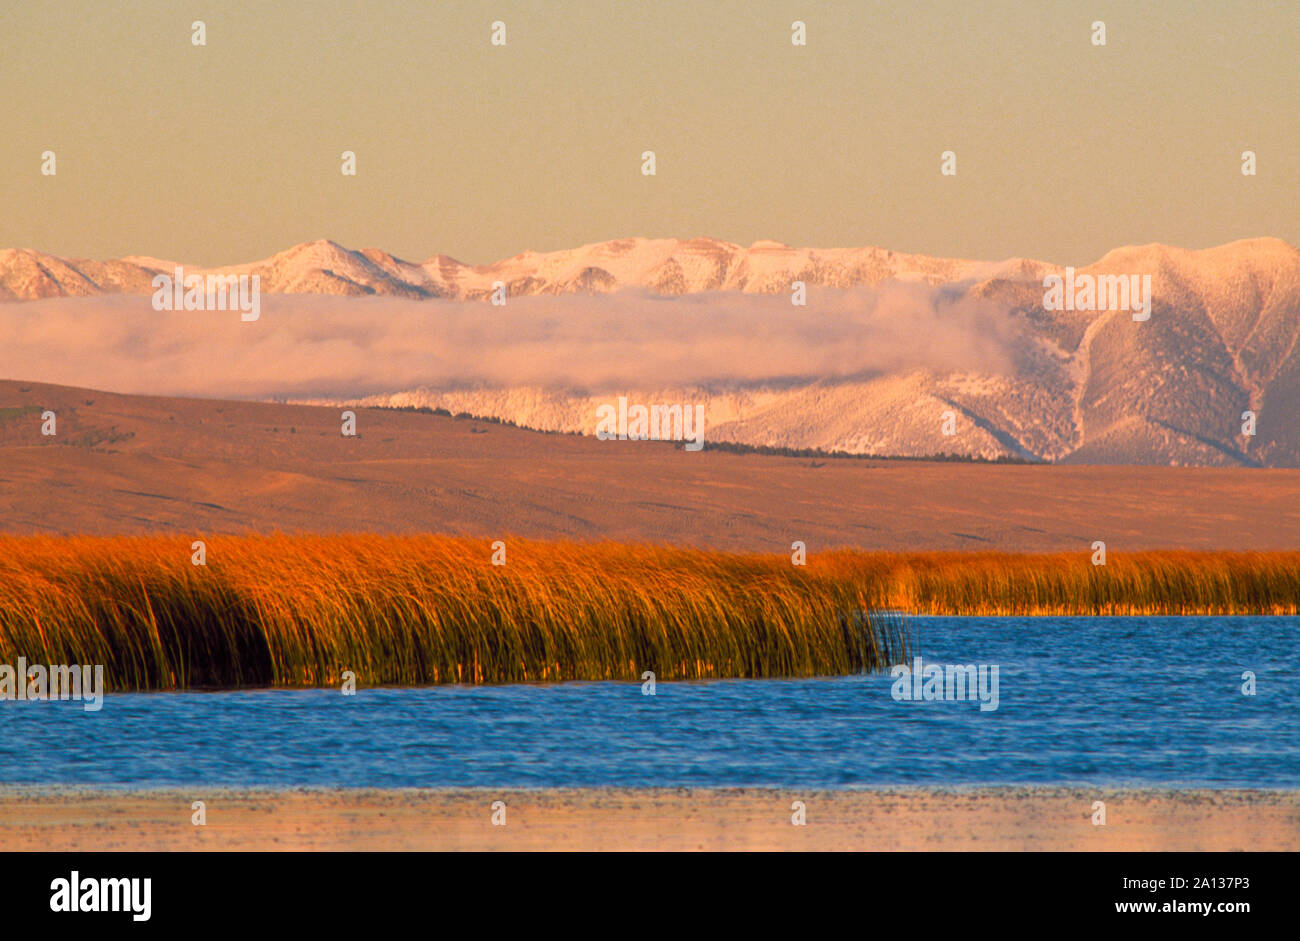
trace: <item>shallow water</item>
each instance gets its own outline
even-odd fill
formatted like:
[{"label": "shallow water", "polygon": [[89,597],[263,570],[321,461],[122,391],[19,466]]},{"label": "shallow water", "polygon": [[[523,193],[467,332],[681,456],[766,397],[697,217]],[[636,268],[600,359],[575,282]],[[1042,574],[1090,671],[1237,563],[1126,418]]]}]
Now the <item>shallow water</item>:
[{"label": "shallow water", "polygon": [[[892,785],[1009,785],[1054,784],[1300,788],[1300,618],[915,618],[916,651],[927,663],[997,664],[999,706],[982,712],[979,702],[899,702],[889,675],[821,679],[659,683],[654,697],[629,683],[366,689],[349,698],[334,690],[109,695],[100,712],[87,713],[78,702],[0,702],[0,784],[160,787],[745,786],[832,788]],[[1242,695],[1242,672],[1256,673],[1257,695]]]}]

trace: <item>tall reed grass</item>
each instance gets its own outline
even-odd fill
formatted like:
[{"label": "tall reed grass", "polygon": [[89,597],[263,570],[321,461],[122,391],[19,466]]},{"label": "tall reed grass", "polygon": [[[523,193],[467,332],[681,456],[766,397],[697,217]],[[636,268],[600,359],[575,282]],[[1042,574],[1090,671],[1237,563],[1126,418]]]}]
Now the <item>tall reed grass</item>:
[{"label": "tall reed grass", "polygon": [[1090,551],[1065,554],[949,553],[878,554],[843,551],[823,554],[816,560],[822,574],[860,584],[869,607],[900,609],[914,614],[1010,616],[1019,615],[1294,615],[1300,612],[1300,551],[1238,552],[1153,551],[1133,553],[1110,553],[1105,565],[1092,565]]},{"label": "tall reed grass", "polygon": [[660,679],[829,675],[878,670],[906,656],[905,637],[897,618],[863,616],[864,597],[848,579],[822,578],[774,559],[660,548],[509,541],[508,565],[492,566],[488,542],[460,538],[352,535],[216,537],[208,540],[206,566],[192,565],[189,541],[170,537],[116,538],[0,537],[0,662],[99,663],[115,689],[330,685],[352,670],[361,684],[495,683],[584,679],[640,680],[650,670]]},{"label": "tall reed grass", "polygon": [[508,565],[492,566],[487,541],[440,536],[277,536],[210,537],[205,566],[192,565],[189,540],[172,537],[0,537],[0,663],[103,664],[109,687],[120,690],[334,685],[350,670],[361,685],[513,682],[604,679],[640,681],[645,670],[662,680],[720,677],[793,677],[878,671],[909,657],[906,625],[881,610],[942,614],[1085,614],[1296,613],[1300,608],[1300,553],[1240,554],[1150,553],[1112,557],[1106,567],[1092,567],[1086,553],[1063,555],[820,553],[798,568],[785,555],[763,556],[644,546],[508,541]]}]

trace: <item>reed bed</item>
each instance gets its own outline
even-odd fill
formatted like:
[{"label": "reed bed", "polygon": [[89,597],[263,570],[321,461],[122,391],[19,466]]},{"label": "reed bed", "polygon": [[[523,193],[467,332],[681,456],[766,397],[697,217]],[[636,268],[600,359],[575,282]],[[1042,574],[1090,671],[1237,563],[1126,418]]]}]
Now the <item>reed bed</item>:
[{"label": "reed bed", "polygon": [[1093,565],[1089,551],[1065,554],[949,553],[878,554],[833,551],[818,559],[824,573],[864,585],[863,593],[869,606],[902,610],[913,614],[1011,616],[1294,615],[1300,613],[1300,551],[1236,552],[1152,551],[1133,553],[1111,553],[1105,565]]},{"label": "reed bed", "polygon": [[509,541],[507,565],[492,565],[489,542],[459,538],[351,535],[214,537],[207,541],[207,565],[192,565],[189,540],[166,537],[114,538],[0,537],[0,662],[99,663],[115,689],[215,688],[334,685],[350,670],[362,685],[517,682],[607,679],[641,681],[646,670],[661,680],[725,677],[814,676],[879,670],[906,656],[905,636],[897,619],[864,615],[863,596],[848,580],[821,578],[775,559],[661,548]]},{"label": "reed bed", "polygon": [[1104,568],[1091,565],[1087,553],[1067,555],[821,553],[794,567],[789,558],[646,546],[508,541],[507,565],[492,565],[489,541],[444,536],[214,536],[207,540],[207,565],[192,565],[189,540],[173,537],[0,537],[0,663],[103,664],[109,688],[120,690],[336,685],[348,670],[365,686],[589,680],[641,681],[646,670],[660,680],[840,675],[882,670],[909,657],[907,625],[886,611],[941,614],[1295,614],[1300,608],[1300,553],[1231,554],[1155,553],[1114,556]]}]

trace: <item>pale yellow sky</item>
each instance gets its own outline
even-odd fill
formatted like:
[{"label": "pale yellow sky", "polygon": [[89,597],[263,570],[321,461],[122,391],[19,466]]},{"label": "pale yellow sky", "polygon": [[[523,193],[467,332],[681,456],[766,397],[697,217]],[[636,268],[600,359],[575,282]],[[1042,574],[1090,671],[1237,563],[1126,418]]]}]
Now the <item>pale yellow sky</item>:
[{"label": "pale yellow sky", "polygon": [[[1029,256],[1064,264],[1091,262],[1115,245],[1159,241],[1195,248],[1266,234],[1300,244],[1300,5],[1293,0],[1029,2],[950,0],[892,2],[677,2],[211,2],[51,3],[0,9],[0,95],[6,103],[0,145],[0,245],[97,258],[145,254],[204,264],[246,262],[316,237],[384,249],[417,261],[443,251],[470,263],[624,236],[712,236],[745,244],[764,238],[813,246],[879,245],[903,251],[982,258]],[[640,154],[656,150],[659,175],[642,177]],[[940,176],[940,153],[956,151],[958,175]],[[1258,176],[1241,175],[1241,151],[1257,152]],[[357,152],[358,176],[339,173],[343,150]],[[207,47],[192,46],[190,23],[205,20]],[[489,44],[492,21],[506,22],[506,47]],[[808,46],[790,44],[795,19],[807,22]],[[41,176],[41,153],[57,153],[57,176]],[[1091,44],[1093,20],[1106,23],[1107,46]]]}]

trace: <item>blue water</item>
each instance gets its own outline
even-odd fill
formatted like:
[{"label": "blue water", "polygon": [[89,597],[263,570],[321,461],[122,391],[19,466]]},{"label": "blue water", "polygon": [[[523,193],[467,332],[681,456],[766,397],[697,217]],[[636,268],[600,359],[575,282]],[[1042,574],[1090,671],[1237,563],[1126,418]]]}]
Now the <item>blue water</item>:
[{"label": "blue water", "polygon": [[[75,702],[0,702],[0,784],[161,787],[740,786],[835,788],[893,785],[994,785],[1065,784],[1297,788],[1300,781],[1300,618],[919,618],[911,620],[917,651],[927,662],[999,665],[999,708],[981,712],[978,702],[898,702],[889,675],[806,680],[719,681],[657,684],[656,696],[643,696],[640,684],[616,683],[361,690],[351,698],[333,690],[109,695],[100,712],[87,713]],[[1242,695],[1242,672],[1256,673],[1257,695]]]}]

